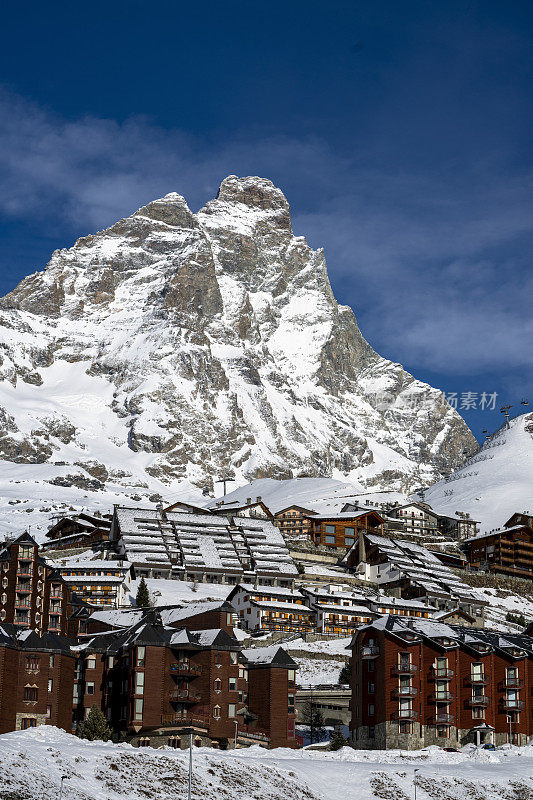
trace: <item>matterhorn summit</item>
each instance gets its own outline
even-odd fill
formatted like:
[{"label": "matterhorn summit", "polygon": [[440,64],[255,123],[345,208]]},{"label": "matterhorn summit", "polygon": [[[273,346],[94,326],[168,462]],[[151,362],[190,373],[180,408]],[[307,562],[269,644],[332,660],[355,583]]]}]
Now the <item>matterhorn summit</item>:
[{"label": "matterhorn summit", "polygon": [[194,215],[181,195],[173,193],[152,202],[104,231],[78,239],[72,248],[55,251],[45,269],[30,276],[0,301],[1,356],[0,363],[0,458],[14,481],[40,480],[66,489],[151,492],[177,488],[183,480],[202,488],[227,472],[241,482],[260,477],[324,476],[347,477],[365,488],[407,490],[434,482],[462,463],[476,448],[475,440],[460,416],[444,402],[441,392],[412,378],[402,367],[377,355],[361,334],[351,308],[337,304],[329,283],[323,250],[312,250],[303,237],[293,235],[287,199],[268,179],[230,176],[222,182],[217,197]]}]

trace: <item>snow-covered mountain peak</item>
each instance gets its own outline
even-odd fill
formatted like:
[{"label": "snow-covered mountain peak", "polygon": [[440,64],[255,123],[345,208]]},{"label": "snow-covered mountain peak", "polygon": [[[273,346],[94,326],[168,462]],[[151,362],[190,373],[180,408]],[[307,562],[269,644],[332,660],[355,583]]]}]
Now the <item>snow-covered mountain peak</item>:
[{"label": "snow-covered mountain peak", "polygon": [[6,422],[0,437],[0,458],[19,464],[47,464],[46,480],[70,481],[84,487],[89,479],[119,490],[136,485],[146,494],[161,493],[162,484],[175,492],[181,480],[210,485],[213,478],[228,470],[241,482],[257,477],[347,476],[363,487],[409,489],[432,482],[460,463],[477,445],[461,417],[444,402],[442,393],[420,382],[375,352],[360,333],[352,309],[337,304],[330,287],[323,250],[314,250],[292,233],[288,203],[282,192],[266,179],[227,177],[215,198],[195,215],[177,192],[157,199],[103,231],[79,239],[72,248],[55,251],[45,270],[31,275],[0,302],[0,414]]}]

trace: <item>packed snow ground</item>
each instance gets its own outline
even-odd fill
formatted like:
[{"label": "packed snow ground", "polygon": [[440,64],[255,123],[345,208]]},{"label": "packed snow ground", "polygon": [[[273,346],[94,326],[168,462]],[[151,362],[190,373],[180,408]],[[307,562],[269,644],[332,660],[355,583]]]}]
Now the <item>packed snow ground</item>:
[{"label": "packed snow ground", "polygon": [[[419,796],[425,800],[527,800],[533,796],[533,747],[515,748],[508,746],[492,752],[468,748],[459,753],[447,753],[435,747],[420,751],[358,751],[347,748],[334,752],[278,749],[266,751],[258,747],[226,752],[195,748],[193,755],[193,799],[200,800],[372,800],[412,800],[414,768],[419,770],[417,781]],[[65,800],[167,800],[186,797],[188,753],[184,751],[141,749],[108,743],[83,741],[50,726],[0,736],[0,797],[21,800],[39,800],[58,796],[61,776],[65,775],[63,794]]]}]

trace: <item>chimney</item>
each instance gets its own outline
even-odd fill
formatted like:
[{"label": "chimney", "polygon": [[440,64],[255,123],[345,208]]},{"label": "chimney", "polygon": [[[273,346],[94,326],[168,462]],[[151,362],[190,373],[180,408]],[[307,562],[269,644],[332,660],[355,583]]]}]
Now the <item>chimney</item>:
[{"label": "chimney", "polygon": [[246,504],[249,505],[250,505],[252,501],[251,497],[247,497],[246,500]]},{"label": "chimney", "polygon": [[256,498],[256,502],[260,502],[262,500],[262,496],[257,496]]}]

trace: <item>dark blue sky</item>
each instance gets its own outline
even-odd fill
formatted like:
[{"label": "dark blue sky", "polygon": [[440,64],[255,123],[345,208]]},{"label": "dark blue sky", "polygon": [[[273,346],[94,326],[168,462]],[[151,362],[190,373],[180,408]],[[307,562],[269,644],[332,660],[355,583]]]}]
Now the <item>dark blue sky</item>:
[{"label": "dark blue sky", "polygon": [[294,229],[316,247],[324,246],[336,299],[353,306],[363,333],[377,350],[447,392],[498,393],[497,411],[465,410],[465,417],[477,435],[500,424],[499,406],[506,400],[519,412],[521,397],[533,396],[532,246],[533,242],[532,141],[533,9],[530,3],[478,2],[275,2],[204,2],[196,8],[181,2],[114,2],[85,4],[32,2],[5,7],[0,35],[0,292],[7,292],[24,276],[44,266],[53,248],[70,245],[76,237],[109,224],[153,198],[174,190],[184,194],[194,210],[212,196],[226,173],[268,176],[283,189],[291,204]]}]

